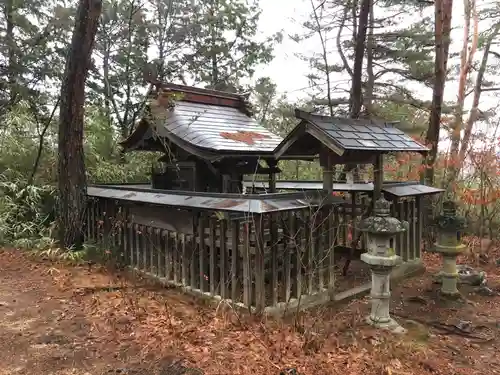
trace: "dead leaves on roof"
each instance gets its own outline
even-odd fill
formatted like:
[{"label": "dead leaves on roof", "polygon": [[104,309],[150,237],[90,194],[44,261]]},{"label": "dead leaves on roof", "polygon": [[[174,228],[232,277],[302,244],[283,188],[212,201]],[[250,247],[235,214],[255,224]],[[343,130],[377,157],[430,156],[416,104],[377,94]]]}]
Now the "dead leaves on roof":
[{"label": "dead leaves on roof", "polygon": [[220,136],[227,139],[244,143],[250,145],[254,145],[255,141],[269,138],[268,134],[262,134],[257,132],[249,131],[237,131],[235,132],[220,132]]}]

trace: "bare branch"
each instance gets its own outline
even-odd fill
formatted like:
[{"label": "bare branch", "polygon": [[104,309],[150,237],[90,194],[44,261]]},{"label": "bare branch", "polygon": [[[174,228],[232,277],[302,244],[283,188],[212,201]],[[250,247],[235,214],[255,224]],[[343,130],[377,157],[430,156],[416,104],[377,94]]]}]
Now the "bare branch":
[{"label": "bare branch", "polygon": [[[37,153],[33,167],[32,172],[28,180],[27,185],[28,186],[32,185],[39,166],[43,150],[45,135],[49,127],[52,122],[60,103],[61,97],[59,96],[49,116],[45,121],[43,128],[39,136],[39,143]],[[37,122],[37,126],[39,126],[40,122],[38,114],[38,110],[35,103],[31,100],[30,100],[29,104],[31,108]]]},{"label": "bare branch", "polygon": [[344,10],[344,11],[339,28],[338,29],[336,44],[337,46],[337,50],[341,59],[343,63],[343,65],[346,70],[351,77],[353,76],[353,72],[345,55],[342,48],[342,42],[341,37],[348,13],[349,8],[345,5]]}]

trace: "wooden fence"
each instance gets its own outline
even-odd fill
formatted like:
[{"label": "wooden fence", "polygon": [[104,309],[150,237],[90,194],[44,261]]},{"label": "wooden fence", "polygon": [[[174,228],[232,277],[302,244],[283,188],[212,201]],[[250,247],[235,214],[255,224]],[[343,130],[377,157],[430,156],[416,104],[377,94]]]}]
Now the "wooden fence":
[{"label": "wooden fence", "polygon": [[[287,211],[237,216],[223,215],[214,210],[189,210],[167,206],[161,206],[94,197],[89,197],[86,234],[88,240],[103,246],[113,247],[125,263],[135,269],[153,276],[167,284],[178,286],[202,295],[229,300],[239,306],[261,311],[267,307],[283,306],[300,298],[335,289],[335,266],[341,256],[347,254],[339,252],[340,247],[348,248],[352,239],[358,236],[356,225],[362,214],[367,212],[369,200],[353,199],[349,203]],[[395,250],[406,261],[420,257],[420,244],[422,232],[419,217],[419,199],[410,198],[393,203],[393,215],[409,223],[409,230],[395,238]],[[363,237],[361,248],[365,248]]]}]

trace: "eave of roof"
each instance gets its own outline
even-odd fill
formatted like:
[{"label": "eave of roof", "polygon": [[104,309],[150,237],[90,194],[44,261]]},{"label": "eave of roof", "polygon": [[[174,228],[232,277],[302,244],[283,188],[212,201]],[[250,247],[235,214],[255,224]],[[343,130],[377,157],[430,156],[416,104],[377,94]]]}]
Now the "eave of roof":
[{"label": "eave of roof", "polygon": [[221,211],[259,214],[295,210],[320,205],[325,195],[321,192],[298,192],[294,194],[277,194],[255,195],[228,194],[185,191],[169,191],[154,189],[146,186],[122,185],[90,185],[87,189],[87,195],[91,197],[112,199],[121,201],[138,202],[159,205],[165,205],[189,209],[214,210]]},{"label": "eave of roof", "polygon": [[[423,185],[416,181],[407,181],[405,182],[385,182],[382,186],[382,191],[387,194],[397,197],[401,197],[438,194],[445,190],[429,186]],[[277,190],[290,190],[294,191],[321,190],[323,189],[323,181],[297,181],[279,180],[275,183]],[[345,182],[334,181],[332,184],[332,191],[367,192],[371,192],[375,189],[373,182],[364,182],[349,184]],[[248,188],[253,187],[267,189],[269,185],[267,181],[255,181],[243,180],[243,186]]]}]

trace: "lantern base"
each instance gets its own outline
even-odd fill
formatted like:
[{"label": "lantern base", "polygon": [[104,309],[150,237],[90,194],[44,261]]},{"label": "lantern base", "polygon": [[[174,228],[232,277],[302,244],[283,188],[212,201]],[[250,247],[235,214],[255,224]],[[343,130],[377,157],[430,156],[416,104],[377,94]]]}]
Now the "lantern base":
[{"label": "lantern base", "polygon": [[449,302],[466,303],[467,299],[457,290],[456,292],[448,291],[441,289],[440,288],[437,292],[437,296],[441,301],[445,302]]},{"label": "lantern base", "polygon": [[407,330],[401,326],[400,326],[398,322],[391,318],[387,321],[380,322],[372,319],[371,314],[364,319],[370,325],[377,328],[391,331],[392,332],[398,334],[403,334],[407,332]]},{"label": "lantern base", "polygon": [[389,270],[396,266],[402,263],[400,256],[395,255],[389,256],[383,256],[375,255],[368,253],[362,253],[361,256],[361,260],[365,263],[372,267],[388,268]]}]

